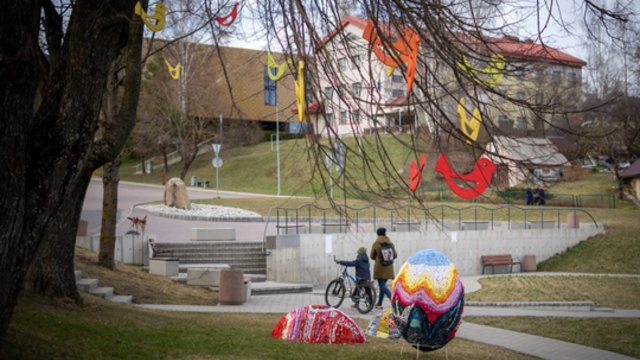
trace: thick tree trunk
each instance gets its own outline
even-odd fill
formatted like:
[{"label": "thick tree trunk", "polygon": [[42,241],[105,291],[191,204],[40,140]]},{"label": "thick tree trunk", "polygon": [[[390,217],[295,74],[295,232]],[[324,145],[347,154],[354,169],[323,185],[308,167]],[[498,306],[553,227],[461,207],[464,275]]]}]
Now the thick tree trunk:
[{"label": "thick tree trunk", "polygon": [[114,161],[104,165],[103,184],[103,197],[102,222],[100,238],[99,265],[111,269],[115,268],[114,256],[115,248],[117,213],[118,195],[119,173],[121,158],[119,155]]},{"label": "thick tree trunk", "polygon": [[77,302],[79,301],[75,280],[74,269],[75,236],[87,187],[92,174],[88,171],[69,191],[64,193],[64,200],[56,210],[48,224],[42,242],[32,263],[25,286],[35,292],[54,297],[69,298]]},{"label": "thick tree trunk", "polygon": [[[0,146],[8,151],[0,152],[0,181],[4,189],[0,193],[0,258],[0,348],[3,342],[28,268],[41,244],[43,251],[38,259],[45,259],[55,266],[45,278],[41,278],[37,287],[51,289],[54,282],[59,286],[57,294],[76,296],[73,269],[75,234],[85,193],[92,171],[119,153],[134,123],[139,88],[142,29],[140,18],[132,15],[135,1],[101,1],[79,0],[74,2],[66,27],[52,2],[26,1],[4,1],[0,15],[0,102]],[[97,140],[100,104],[110,66],[128,45],[134,65],[126,68],[125,83],[130,85],[123,98],[128,99],[127,107],[113,124],[104,127],[102,138]],[[39,41],[45,37],[47,43],[47,57],[43,57]],[[40,25],[44,26],[45,36],[40,35]],[[44,22],[40,23],[40,15],[44,13]]]}]

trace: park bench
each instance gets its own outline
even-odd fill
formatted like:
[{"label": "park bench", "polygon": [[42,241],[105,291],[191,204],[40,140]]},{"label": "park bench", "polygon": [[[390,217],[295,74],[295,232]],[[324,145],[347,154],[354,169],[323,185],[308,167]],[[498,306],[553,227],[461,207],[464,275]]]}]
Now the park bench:
[{"label": "park bench", "polygon": [[513,265],[519,265],[520,267],[520,262],[517,258],[513,258],[511,254],[496,254],[492,255],[482,255],[481,258],[483,268],[481,273],[484,274],[486,267],[491,266],[492,268],[492,273],[495,273],[495,266],[508,265],[510,266],[510,272],[513,272]]},{"label": "park bench", "polygon": [[198,188],[199,187],[208,188],[209,186],[209,180],[200,180],[202,181],[197,181]]}]

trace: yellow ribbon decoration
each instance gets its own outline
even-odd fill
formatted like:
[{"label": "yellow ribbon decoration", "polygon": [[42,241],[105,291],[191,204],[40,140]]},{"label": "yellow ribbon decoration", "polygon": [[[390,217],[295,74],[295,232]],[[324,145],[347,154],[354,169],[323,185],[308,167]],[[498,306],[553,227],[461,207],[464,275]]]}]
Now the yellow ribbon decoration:
[{"label": "yellow ribbon decoration", "polygon": [[392,75],[395,69],[395,67],[390,66],[386,66],[386,73],[387,77],[393,76]]},{"label": "yellow ribbon decoration", "polygon": [[303,122],[305,117],[305,92],[304,71],[305,63],[303,60],[299,60],[298,65],[298,77],[297,81],[294,81],[296,98],[296,102],[298,114],[299,122]]},{"label": "yellow ribbon decoration", "polygon": [[[469,75],[475,82],[486,86],[489,88],[494,88],[503,80],[503,70],[505,66],[505,59],[502,55],[494,53],[491,57],[488,66],[481,70],[472,67],[464,55],[462,58],[462,63],[458,63],[458,67]],[[481,80],[477,75],[485,75],[490,77],[486,80]]]},{"label": "yellow ribbon decoration", "polygon": [[[477,107],[473,109],[472,118],[470,119],[467,117],[466,112],[464,98],[461,97],[458,106],[457,111],[461,126],[460,128],[464,135],[475,142],[478,136],[482,119],[480,111]],[[467,144],[471,144],[471,141],[467,140]]]},{"label": "yellow ribbon decoration", "polygon": [[[271,52],[267,52],[267,73],[269,78],[273,81],[277,81],[284,76],[288,66],[287,65],[292,63],[291,58],[281,64],[277,64],[273,58]],[[276,69],[275,75],[272,73],[272,69]]]},{"label": "yellow ribbon decoration", "polygon": [[174,80],[178,80],[180,76],[181,72],[181,65],[179,62],[174,68],[165,58],[164,60],[166,65],[168,69],[170,75]]},{"label": "yellow ribbon decoration", "polygon": [[[148,15],[142,8],[141,4],[138,1],[135,6],[135,14],[139,15],[148,28],[154,32],[158,32],[163,28],[165,24],[165,20],[166,8],[164,4],[160,3],[156,4],[155,11],[154,15]],[[156,20],[156,23],[155,23],[150,20]]]}]

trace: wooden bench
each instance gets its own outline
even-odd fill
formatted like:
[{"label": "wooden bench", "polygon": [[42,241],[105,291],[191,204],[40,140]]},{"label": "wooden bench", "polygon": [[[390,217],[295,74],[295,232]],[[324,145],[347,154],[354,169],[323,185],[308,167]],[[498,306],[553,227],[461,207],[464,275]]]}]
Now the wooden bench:
[{"label": "wooden bench", "polygon": [[492,268],[492,273],[495,273],[495,266],[506,265],[510,265],[510,272],[513,272],[513,265],[519,265],[520,267],[520,262],[517,258],[513,258],[511,254],[496,254],[494,255],[482,255],[481,258],[483,268],[482,273],[484,275],[486,267],[491,266]]},{"label": "wooden bench", "polygon": [[203,180],[201,181],[197,181],[198,188],[199,187],[208,188],[209,186],[209,180]]}]

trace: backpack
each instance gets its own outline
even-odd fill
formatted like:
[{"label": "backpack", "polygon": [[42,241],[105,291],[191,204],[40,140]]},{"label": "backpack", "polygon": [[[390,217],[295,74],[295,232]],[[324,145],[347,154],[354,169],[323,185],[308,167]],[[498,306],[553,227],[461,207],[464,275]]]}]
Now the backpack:
[{"label": "backpack", "polygon": [[382,243],[380,247],[379,252],[381,263],[383,266],[387,266],[393,264],[394,260],[394,253],[393,248],[390,244],[386,243]]}]

